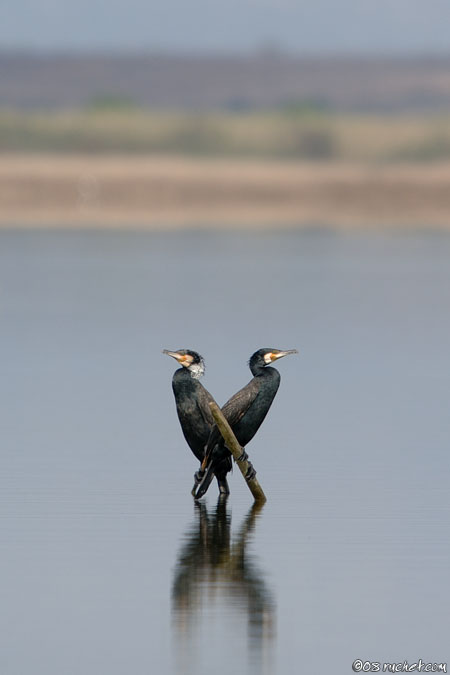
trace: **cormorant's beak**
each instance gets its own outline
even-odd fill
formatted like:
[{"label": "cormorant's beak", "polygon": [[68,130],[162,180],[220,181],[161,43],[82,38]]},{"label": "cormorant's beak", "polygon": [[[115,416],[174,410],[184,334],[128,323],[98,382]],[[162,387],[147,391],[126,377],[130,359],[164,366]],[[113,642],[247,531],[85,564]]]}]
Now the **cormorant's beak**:
[{"label": "cormorant's beak", "polygon": [[298,353],[298,349],[291,349],[293,350],[277,351],[273,351],[271,354],[271,361],[274,361],[287,355],[291,354]]},{"label": "cormorant's beak", "polygon": [[167,350],[163,350],[163,354],[164,353],[172,357],[177,360],[179,364],[187,368],[192,364],[192,360],[193,360],[191,356],[187,354],[182,354],[178,352],[174,352]]},{"label": "cormorant's beak", "polygon": [[174,358],[178,361],[180,362],[184,357],[184,355],[182,355],[177,352],[170,351],[164,348],[163,353],[168,355]]}]

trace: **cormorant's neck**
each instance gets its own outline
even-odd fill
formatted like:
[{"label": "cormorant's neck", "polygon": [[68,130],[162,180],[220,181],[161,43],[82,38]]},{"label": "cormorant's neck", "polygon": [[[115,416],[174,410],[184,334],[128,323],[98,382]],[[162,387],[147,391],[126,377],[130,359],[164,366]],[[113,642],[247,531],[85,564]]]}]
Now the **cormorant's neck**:
[{"label": "cormorant's neck", "polygon": [[271,368],[264,365],[258,364],[251,364],[250,367],[251,373],[256,377],[261,375],[268,371],[272,370]]},{"label": "cormorant's neck", "polygon": [[194,379],[198,379],[202,377],[204,373],[204,367],[202,363],[197,363],[199,364],[191,364],[188,369],[190,376]]},{"label": "cormorant's neck", "polygon": [[195,381],[200,379],[203,374],[203,369],[196,369],[181,367],[175,371],[174,376],[178,378],[182,378],[187,381],[191,380]]}]

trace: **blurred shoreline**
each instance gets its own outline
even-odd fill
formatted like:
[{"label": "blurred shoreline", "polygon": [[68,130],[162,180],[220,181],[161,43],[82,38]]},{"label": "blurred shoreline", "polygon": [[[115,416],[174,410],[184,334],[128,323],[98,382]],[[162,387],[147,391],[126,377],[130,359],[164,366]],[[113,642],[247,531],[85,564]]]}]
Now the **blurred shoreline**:
[{"label": "blurred shoreline", "polygon": [[272,161],[124,155],[107,156],[32,154],[2,154],[0,158],[0,227],[111,228],[161,230],[185,228],[219,228],[328,227],[332,229],[425,229],[450,231],[450,162],[374,164],[352,162]]}]

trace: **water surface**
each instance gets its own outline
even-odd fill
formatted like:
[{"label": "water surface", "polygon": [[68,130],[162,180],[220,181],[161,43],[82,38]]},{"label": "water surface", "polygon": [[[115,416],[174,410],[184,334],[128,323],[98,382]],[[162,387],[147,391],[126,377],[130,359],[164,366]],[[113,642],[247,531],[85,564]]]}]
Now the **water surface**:
[{"label": "water surface", "polygon": [[[0,392],[2,443],[0,482],[0,672],[5,675],[80,675],[248,673],[302,673],[350,673],[353,660],[442,662],[449,659],[449,544],[450,238],[439,235],[344,235],[301,233],[260,234],[7,232],[0,232],[0,312],[2,353]],[[237,471],[230,477],[231,495],[226,504],[218,502],[215,484],[201,503],[195,505],[190,494],[196,463],[179,430],[170,383],[175,364],[160,351],[190,346],[206,357],[205,385],[221,404],[251,378],[246,363],[253,350],[265,346],[299,349],[299,354],[279,361],[282,384],[270,414],[248,450],[269,500],[262,509],[253,509],[251,496]]]}]

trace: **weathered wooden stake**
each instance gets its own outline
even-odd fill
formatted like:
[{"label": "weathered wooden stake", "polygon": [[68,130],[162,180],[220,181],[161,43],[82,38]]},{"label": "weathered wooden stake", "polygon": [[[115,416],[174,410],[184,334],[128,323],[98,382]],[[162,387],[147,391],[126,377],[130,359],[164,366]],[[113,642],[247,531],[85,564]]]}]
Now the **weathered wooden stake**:
[{"label": "weathered wooden stake", "polygon": [[225,442],[226,446],[232,454],[234,459],[246,481],[247,484],[256,502],[262,503],[266,501],[266,497],[256,477],[248,479],[246,477],[249,467],[249,461],[240,459],[243,453],[243,449],[238,442],[231,428],[219,407],[215,402],[210,402],[209,405],[213,416],[219,430]]}]

